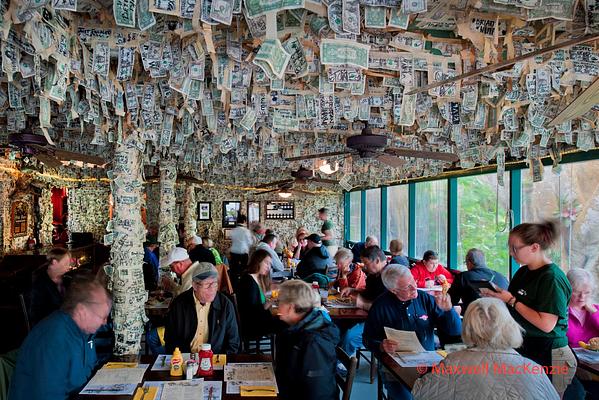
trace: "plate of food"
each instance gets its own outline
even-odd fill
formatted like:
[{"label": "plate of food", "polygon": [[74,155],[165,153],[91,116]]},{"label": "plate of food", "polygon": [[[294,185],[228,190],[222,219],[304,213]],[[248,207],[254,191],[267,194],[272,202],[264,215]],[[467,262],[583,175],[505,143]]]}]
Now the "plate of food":
[{"label": "plate of food", "polygon": [[580,347],[586,350],[589,350],[599,352],[599,337],[590,338],[588,344],[583,341],[579,341],[578,343]]}]

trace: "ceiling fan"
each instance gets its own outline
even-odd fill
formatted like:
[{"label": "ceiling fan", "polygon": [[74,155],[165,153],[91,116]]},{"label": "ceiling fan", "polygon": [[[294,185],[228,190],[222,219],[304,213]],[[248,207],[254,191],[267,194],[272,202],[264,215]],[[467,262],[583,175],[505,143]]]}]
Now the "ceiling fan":
[{"label": "ceiling fan", "polygon": [[314,195],[314,193],[298,189],[293,189],[294,182],[292,181],[290,182],[280,183],[276,185],[277,187],[273,189],[260,192],[255,194],[260,195],[276,192],[282,198],[287,198],[291,197],[292,193],[299,193],[309,195]]},{"label": "ceiling fan", "polygon": [[308,181],[327,184],[338,184],[338,180],[320,178],[315,175],[314,171],[303,167],[301,167],[296,171],[292,171],[291,174],[292,178],[276,181],[256,186],[256,188],[265,188],[275,186],[279,186],[283,185],[296,183],[297,184],[304,184],[308,182]]},{"label": "ceiling fan", "polygon": [[60,149],[50,145],[45,137],[41,135],[30,133],[11,133],[8,138],[8,148],[12,149],[16,149],[26,156],[31,156],[36,158],[41,162],[51,168],[56,168],[63,165],[62,161],[79,161],[85,163],[93,164],[101,166],[107,163],[102,157],[85,154],[77,153]]},{"label": "ceiling fan", "polygon": [[323,158],[342,155],[346,157],[353,155],[357,155],[363,158],[374,158],[381,162],[394,167],[398,167],[404,164],[406,161],[398,157],[408,157],[421,158],[451,162],[455,162],[459,159],[458,155],[451,153],[430,151],[416,150],[407,148],[387,147],[387,135],[373,134],[367,123],[362,130],[361,134],[350,136],[346,139],[346,145],[347,149],[343,151],[306,155],[295,157],[286,158],[286,161],[295,161],[319,158]]}]

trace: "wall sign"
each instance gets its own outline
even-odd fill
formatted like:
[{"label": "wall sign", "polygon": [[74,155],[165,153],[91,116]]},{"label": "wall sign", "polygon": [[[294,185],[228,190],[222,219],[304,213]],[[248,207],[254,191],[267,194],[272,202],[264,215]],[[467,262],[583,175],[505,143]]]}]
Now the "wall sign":
[{"label": "wall sign", "polygon": [[241,202],[237,201],[224,201],[223,204],[222,220],[222,224],[223,228],[234,228],[236,225],[237,219],[241,209]]},{"label": "wall sign", "polygon": [[20,201],[15,201],[12,206],[11,214],[12,230],[12,237],[19,237],[26,236],[27,234],[28,206],[26,202]]},{"label": "wall sign", "polygon": [[248,224],[250,224],[254,222],[260,222],[260,202],[258,201],[248,201],[247,204],[247,210]]},{"label": "wall sign", "polygon": [[266,206],[266,214],[265,219],[275,219],[279,220],[290,219],[295,219],[294,206],[294,201],[267,201]]},{"label": "wall sign", "polygon": [[197,212],[198,220],[201,221],[208,221],[212,220],[211,211],[211,202],[198,202],[197,208]]}]

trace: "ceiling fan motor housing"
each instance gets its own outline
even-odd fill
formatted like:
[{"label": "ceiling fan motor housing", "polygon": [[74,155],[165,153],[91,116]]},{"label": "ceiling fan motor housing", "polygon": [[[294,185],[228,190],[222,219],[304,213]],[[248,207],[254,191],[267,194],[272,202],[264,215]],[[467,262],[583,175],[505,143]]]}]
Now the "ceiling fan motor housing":
[{"label": "ceiling fan motor housing", "polygon": [[302,167],[296,171],[294,171],[290,174],[295,178],[297,179],[304,180],[313,177],[314,175],[313,171]]},{"label": "ceiling fan motor housing", "polygon": [[348,137],[346,141],[346,145],[350,148],[355,150],[359,152],[361,156],[366,157],[375,155],[387,146],[387,138],[385,135],[369,134],[362,134]]}]

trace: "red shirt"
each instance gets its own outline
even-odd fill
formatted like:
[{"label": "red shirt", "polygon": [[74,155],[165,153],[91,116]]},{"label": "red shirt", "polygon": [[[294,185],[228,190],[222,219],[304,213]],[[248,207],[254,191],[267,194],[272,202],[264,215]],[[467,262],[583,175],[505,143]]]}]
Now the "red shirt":
[{"label": "red shirt", "polygon": [[347,278],[343,279],[339,278],[337,281],[340,290],[346,287],[357,288],[355,289],[361,290],[365,289],[366,285],[366,275],[359,266],[356,266],[352,272],[348,274]]},{"label": "red shirt", "polygon": [[426,280],[435,280],[438,275],[442,275],[446,277],[448,282],[451,284],[454,278],[452,274],[444,267],[440,263],[437,267],[434,272],[429,272],[426,267],[422,261],[420,261],[410,270],[416,282],[418,288],[426,288]]}]

